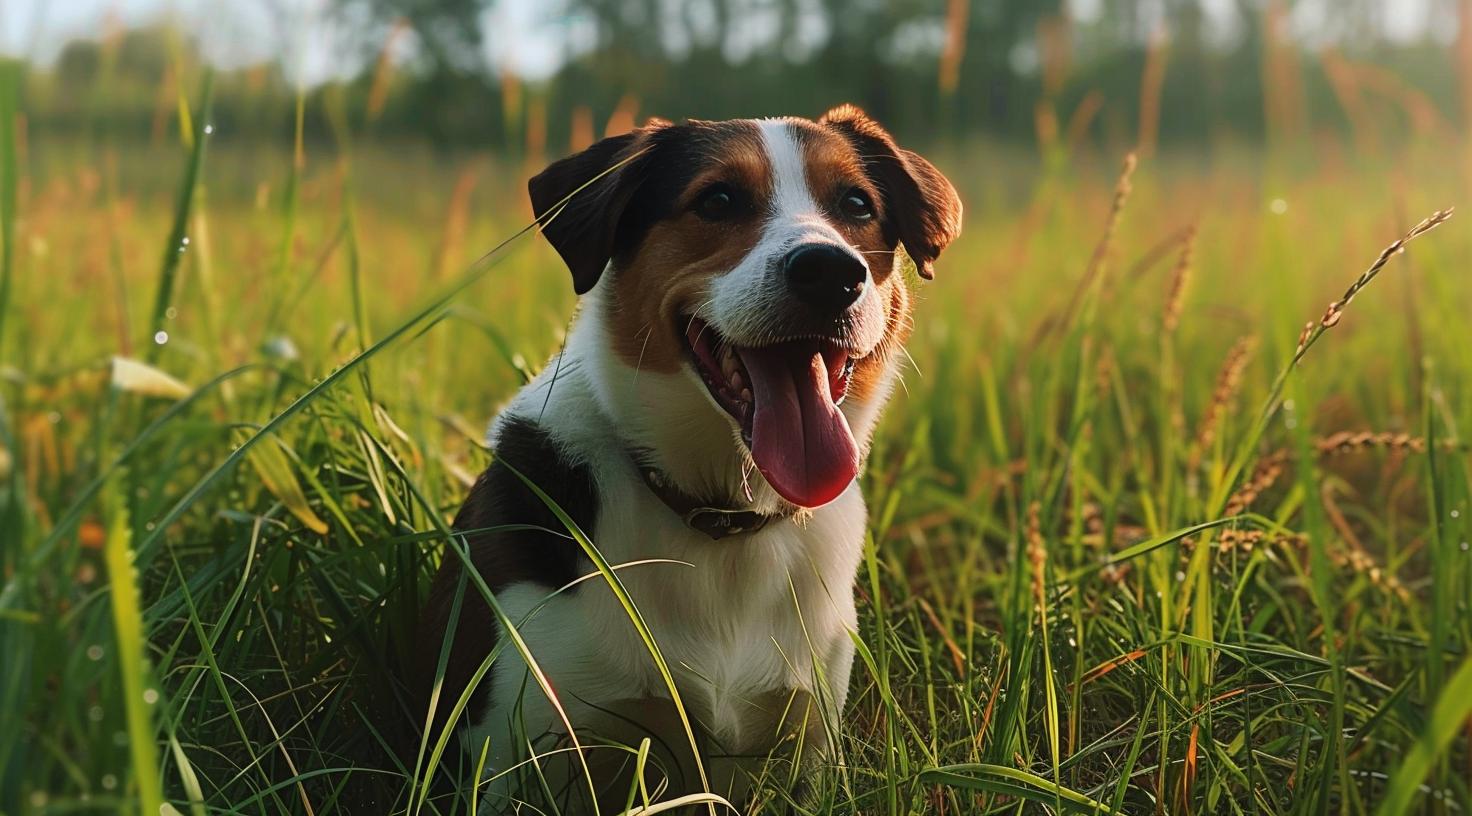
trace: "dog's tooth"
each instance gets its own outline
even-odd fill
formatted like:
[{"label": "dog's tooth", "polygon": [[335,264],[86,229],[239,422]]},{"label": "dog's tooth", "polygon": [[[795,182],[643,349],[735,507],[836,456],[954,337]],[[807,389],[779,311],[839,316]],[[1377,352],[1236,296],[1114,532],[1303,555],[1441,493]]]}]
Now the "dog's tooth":
[{"label": "dog's tooth", "polygon": [[744,402],[748,403],[752,402],[753,398],[752,391],[748,388],[742,388],[740,391],[740,399]]},{"label": "dog's tooth", "polygon": [[745,382],[739,370],[734,370],[728,375],[731,388],[738,393],[744,391]]}]

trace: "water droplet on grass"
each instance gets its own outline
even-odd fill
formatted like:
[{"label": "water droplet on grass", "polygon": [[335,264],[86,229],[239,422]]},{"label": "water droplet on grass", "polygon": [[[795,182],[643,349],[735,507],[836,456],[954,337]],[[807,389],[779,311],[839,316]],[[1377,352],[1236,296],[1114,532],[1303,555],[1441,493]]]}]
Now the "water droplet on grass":
[{"label": "water droplet on grass", "polygon": [[1276,215],[1281,215],[1285,214],[1288,208],[1287,202],[1282,198],[1274,198],[1270,203],[1269,207],[1271,212]]},{"label": "water droplet on grass", "polygon": [[101,777],[101,786],[106,790],[112,790],[116,788],[117,784],[117,780],[115,776],[111,774],[106,774]]},{"label": "water droplet on grass", "polygon": [[168,306],[165,312],[166,319],[172,320],[176,318],[178,313],[177,308],[173,306]]},{"label": "water droplet on grass", "polygon": [[168,332],[160,330],[154,336],[154,342],[158,345],[165,345],[169,339]]},{"label": "water droplet on grass", "polygon": [[157,703],[159,699],[159,695],[156,689],[145,689],[143,695],[143,699],[146,704],[153,705]]},{"label": "water droplet on grass", "polygon": [[206,124],[203,129],[203,133],[206,135],[210,135],[214,132],[214,128],[212,124]]},{"label": "water droplet on grass", "polygon": [[86,656],[91,660],[96,661],[100,661],[104,655],[104,651],[102,646],[98,644],[93,644],[86,649]]}]

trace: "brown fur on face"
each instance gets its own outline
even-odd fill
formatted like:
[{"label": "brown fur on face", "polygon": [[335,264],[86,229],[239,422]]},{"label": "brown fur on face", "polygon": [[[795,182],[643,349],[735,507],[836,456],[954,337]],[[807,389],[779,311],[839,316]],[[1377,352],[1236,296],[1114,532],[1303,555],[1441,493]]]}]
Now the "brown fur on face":
[{"label": "brown fur on face", "polygon": [[[609,341],[623,361],[636,369],[664,373],[677,373],[685,357],[680,315],[693,313],[701,304],[711,280],[736,266],[756,244],[763,228],[765,210],[772,194],[771,168],[756,127],[749,121],[700,125],[708,130],[693,158],[698,164],[679,192],[668,217],[650,226],[633,257],[615,263],[616,287],[612,290],[609,317]],[[746,211],[732,219],[714,222],[703,219],[692,210],[700,194],[715,184],[723,184],[740,194]]]},{"label": "brown fur on face", "polygon": [[[773,186],[772,169],[757,122],[747,120],[672,124],[658,120],[629,134],[604,140],[587,151],[554,164],[530,183],[535,210],[544,218],[571,194],[570,202],[542,230],[571,266],[579,294],[591,288],[609,261],[618,284],[609,288],[608,341],[621,360],[637,369],[663,373],[679,372],[685,353],[680,316],[698,312],[708,297],[711,282],[737,266],[761,239]],[[896,274],[895,250],[903,245],[922,277],[931,277],[934,260],[960,229],[961,205],[951,185],[927,160],[897,146],[886,131],[853,106],[835,108],[817,121],[783,119],[801,148],[806,185],[827,222],[869,263],[873,290],[868,295],[885,305],[884,340],[856,364],[848,393],[860,400],[874,396],[896,348],[910,335],[911,299],[901,276]],[[701,192],[718,182],[740,192],[746,209],[737,217],[710,222],[692,209]],[[873,204],[874,218],[862,222],[844,216],[838,205],[851,190],[859,190]],[[590,189],[571,195],[586,183]]]},{"label": "brown fur on face", "polygon": [[[803,152],[807,185],[814,201],[824,209],[829,221],[852,247],[862,254],[869,266],[874,289],[870,294],[885,303],[886,325],[883,341],[870,353],[856,361],[848,392],[850,398],[865,402],[876,395],[892,357],[908,338],[912,324],[912,303],[905,281],[896,271],[895,244],[886,237],[884,226],[891,203],[884,198],[852,141],[831,127],[797,121],[795,131]],[[841,217],[836,204],[852,189],[859,189],[873,203],[874,217],[866,222],[857,222]]]}]

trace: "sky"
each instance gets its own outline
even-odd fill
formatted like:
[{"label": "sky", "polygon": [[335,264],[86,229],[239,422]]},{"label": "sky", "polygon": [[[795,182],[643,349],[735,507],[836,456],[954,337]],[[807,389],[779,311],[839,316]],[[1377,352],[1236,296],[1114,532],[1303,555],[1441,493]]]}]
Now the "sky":
[{"label": "sky", "polygon": [[[282,56],[291,74],[308,85],[355,73],[359,65],[342,61],[346,40],[330,14],[332,0],[0,0],[0,53],[27,57],[45,64],[54,58],[66,42],[77,37],[97,39],[114,26],[130,27],[171,20],[199,38],[202,51],[214,63],[228,68]],[[559,67],[568,37],[559,30],[556,16],[547,14],[547,0],[500,0],[486,16],[484,25],[498,36],[488,38],[487,61],[532,76],[545,76]]]},{"label": "sky", "polygon": [[[281,56],[291,77],[309,85],[356,73],[360,65],[344,59],[346,40],[328,12],[333,0],[0,0],[0,53],[23,56],[45,63],[54,58],[66,41],[77,37],[98,38],[112,25],[137,26],[170,19],[199,38],[203,53],[219,66],[231,67]],[[557,15],[557,0],[497,0],[485,16],[487,63],[531,77],[545,76],[556,70],[570,49],[591,37],[586,25]],[[1395,39],[1414,39],[1428,30],[1447,38],[1455,26],[1434,18],[1434,0],[1384,0],[1387,35]],[[1298,34],[1309,44],[1331,14],[1336,0],[1300,0],[1295,6],[1293,25]],[[1235,0],[1204,0],[1205,12],[1222,37],[1229,37],[1236,21]],[[1085,21],[1097,15],[1103,0],[1068,0],[1074,14]],[[1165,0],[1138,0],[1143,10],[1158,9]]]}]

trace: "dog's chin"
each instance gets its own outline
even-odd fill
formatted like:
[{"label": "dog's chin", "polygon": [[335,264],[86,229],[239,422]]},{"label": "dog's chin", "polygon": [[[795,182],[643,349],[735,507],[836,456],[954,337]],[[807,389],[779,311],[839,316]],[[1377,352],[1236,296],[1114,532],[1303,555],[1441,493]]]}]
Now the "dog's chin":
[{"label": "dog's chin", "polygon": [[716,329],[695,317],[682,317],[681,326],[691,370],[701,382],[715,409],[724,415],[758,471],[781,499],[803,508],[816,508],[836,498],[857,476],[860,458],[858,445],[840,408],[846,395],[856,358],[840,340],[821,336],[792,336],[754,347],[731,342]]}]

